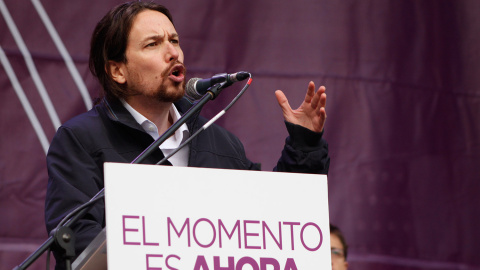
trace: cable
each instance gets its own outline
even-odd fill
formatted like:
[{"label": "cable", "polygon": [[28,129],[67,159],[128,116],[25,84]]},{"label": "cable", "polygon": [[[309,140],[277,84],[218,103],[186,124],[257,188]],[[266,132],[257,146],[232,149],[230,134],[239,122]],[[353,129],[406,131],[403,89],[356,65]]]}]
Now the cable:
[{"label": "cable", "polygon": [[176,149],[157,163],[155,164],[158,165],[163,164],[166,160],[175,154],[192,140],[200,133],[206,129],[217,120],[222,116],[224,115],[226,111],[232,107],[244,93],[246,90],[250,85],[252,81],[252,77],[250,73],[247,74],[249,74],[249,78],[247,82],[243,88],[231,102],[221,111],[210,120],[206,123],[191,136],[183,143]]},{"label": "cable", "polygon": [[54,230],[54,231],[57,230],[62,226],[74,215],[83,209],[95,203],[104,197],[104,193],[102,191],[101,195],[100,193],[98,194],[89,201],[86,203],[81,205],[72,211],[67,215],[63,218]]}]

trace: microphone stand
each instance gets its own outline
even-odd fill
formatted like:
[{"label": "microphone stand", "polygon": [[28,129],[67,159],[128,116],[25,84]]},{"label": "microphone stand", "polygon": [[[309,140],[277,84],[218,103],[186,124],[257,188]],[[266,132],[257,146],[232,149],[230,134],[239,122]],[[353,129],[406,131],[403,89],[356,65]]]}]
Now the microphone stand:
[{"label": "microphone stand", "polygon": [[[27,268],[55,243],[56,243],[65,251],[66,265],[67,270],[71,269],[71,261],[75,256],[75,251],[74,247],[75,241],[75,236],[70,227],[86,214],[93,207],[93,203],[99,198],[104,196],[104,187],[88,202],[72,211],[76,211],[81,210],[77,213],[63,225],[58,228],[51,231],[48,239],[33,253],[23,262],[12,270],[22,270]],[[207,102],[216,98],[226,83],[218,83],[210,88],[206,94],[199,100],[177,121],[163,134],[129,164],[139,164],[164,142],[167,139],[182,125],[204,106]],[[89,207],[84,207],[87,203]]]},{"label": "microphone stand", "polygon": [[207,102],[216,98],[222,89],[225,83],[218,83],[210,88],[206,94],[199,100],[179,119],[165,132],[136,158],[132,162],[131,164],[139,164],[154,151],[167,139],[182,125],[194,114],[202,108]]}]

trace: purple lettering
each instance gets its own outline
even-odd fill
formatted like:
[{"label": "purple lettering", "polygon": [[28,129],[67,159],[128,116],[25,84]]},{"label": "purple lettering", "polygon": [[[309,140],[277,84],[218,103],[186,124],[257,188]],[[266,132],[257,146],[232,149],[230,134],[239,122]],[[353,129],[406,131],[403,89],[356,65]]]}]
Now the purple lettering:
[{"label": "purple lettering", "polygon": [[281,222],[279,222],[279,241],[277,241],[277,240],[270,229],[267,225],[265,221],[262,221],[263,240],[263,249],[266,249],[266,239],[265,234],[266,236],[265,229],[267,229],[269,233],[272,238],[276,243],[280,250],[282,250],[282,235]]},{"label": "purple lettering", "polygon": [[150,264],[150,258],[154,257],[155,258],[162,258],[163,256],[164,255],[156,254],[146,254],[146,269],[149,270],[162,270],[162,268],[160,267],[151,267]]},{"label": "purple lettering", "polygon": [[139,219],[139,216],[130,216],[124,215],[122,216],[123,224],[123,244],[126,245],[140,245],[140,243],[138,242],[127,242],[126,237],[126,233],[127,231],[134,232],[138,232],[138,229],[126,228],[125,220],[128,219]]},{"label": "purple lettering", "polygon": [[278,261],[276,259],[272,258],[260,258],[260,270],[267,270],[267,265],[269,265],[273,266],[273,270],[280,270],[280,265]]},{"label": "purple lettering", "polygon": [[186,218],[186,219],[179,233],[178,231],[173,223],[170,218],[170,217],[167,218],[168,236],[168,245],[171,246],[171,240],[170,231],[170,227],[174,227],[173,228],[178,237],[180,238],[186,226],[187,228],[188,246],[189,247],[191,246],[190,235],[190,231],[189,218]]},{"label": "purple lettering", "polygon": [[258,265],[254,259],[250,257],[242,257],[238,262],[236,265],[235,270],[242,270],[243,266],[247,264],[249,264],[253,269],[254,270],[259,270],[259,266]]},{"label": "purple lettering", "polygon": [[286,262],[286,264],[284,270],[298,270],[294,260],[293,258],[288,258]]},{"label": "purple lettering", "polygon": [[171,266],[170,267],[169,261],[172,257],[178,260],[178,262],[181,258],[179,256],[175,255],[169,255],[168,257],[167,255],[165,262],[166,260],[166,265],[169,270],[178,270],[178,269]]},{"label": "purple lettering", "polygon": [[284,225],[290,225],[291,235],[291,247],[293,251],[294,249],[294,233],[293,226],[297,225],[301,225],[300,224],[299,222],[283,222]]},{"label": "purple lettering", "polygon": [[[306,224],[302,227],[300,237],[301,235],[301,241],[304,247],[305,248],[310,251],[315,251],[319,249],[321,247],[323,239],[322,231],[321,230],[317,224],[311,222]],[[314,248],[310,248],[305,244],[303,236],[304,231],[307,226],[310,226],[308,225],[314,226],[317,230],[319,232],[320,240],[318,245]]]},{"label": "purple lettering", "polygon": [[218,222],[219,226],[218,230],[220,231],[218,232],[219,238],[219,247],[222,248],[222,240],[221,236],[222,236],[221,230],[223,227],[223,230],[227,235],[230,240],[233,236],[233,234],[237,228],[238,230],[238,234],[237,232],[238,238],[238,247],[240,250],[241,246],[241,237],[240,226],[240,222],[241,221],[237,220],[234,227],[231,232],[231,234],[229,234],[221,219],[219,219]]},{"label": "purple lettering", "polygon": [[[207,248],[211,246],[212,246],[215,241],[216,237],[216,230],[213,223],[209,220],[205,218],[201,218],[195,222],[193,229],[193,236],[195,241],[200,247]],[[200,243],[197,238],[196,235],[196,228],[199,223],[203,221],[206,221],[211,227],[213,232],[213,236],[211,241],[210,243],[205,245]]]},{"label": "purple lettering", "polygon": [[142,216],[142,220],[143,236],[143,244],[146,245],[155,246],[159,246],[159,243],[150,243],[146,242],[146,237],[145,220],[145,216]]},{"label": "purple lettering", "polygon": [[[247,224],[251,223],[254,224],[258,224],[261,222],[257,221],[244,220],[244,238],[245,248],[248,249],[261,249],[261,247],[259,246],[249,246],[247,242],[247,237],[250,236],[259,236],[259,234],[257,233],[248,233],[247,230]],[[238,265],[237,266],[238,268]]]},{"label": "purple lettering", "polygon": [[228,267],[221,267],[220,264],[220,257],[218,256],[214,256],[214,270],[235,270],[235,264],[234,257],[228,257]]},{"label": "purple lettering", "polygon": [[204,256],[197,256],[197,259],[194,268],[194,270],[209,270],[209,268],[205,260]]}]

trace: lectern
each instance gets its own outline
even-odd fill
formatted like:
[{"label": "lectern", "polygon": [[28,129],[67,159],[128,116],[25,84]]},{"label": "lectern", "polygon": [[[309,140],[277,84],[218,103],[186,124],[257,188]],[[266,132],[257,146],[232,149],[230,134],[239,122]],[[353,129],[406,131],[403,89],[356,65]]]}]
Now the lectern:
[{"label": "lectern", "polygon": [[94,239],[87,247],[77,258],[72,264],[72,270],[104,270],[108,269],[107,266],[107,255],[106,236],[105,227]]},{"label": "lectern", "polygon": [[[240,269],[244,266],[248,269],[327,269],[331,268],[327,177],[323,175],[199,168],[133,164],[105,163],[106,248],[109,269],[219,269]],[[75,262],[75,269],[105,269],[105,230],[94,240],[86,251]]]}]

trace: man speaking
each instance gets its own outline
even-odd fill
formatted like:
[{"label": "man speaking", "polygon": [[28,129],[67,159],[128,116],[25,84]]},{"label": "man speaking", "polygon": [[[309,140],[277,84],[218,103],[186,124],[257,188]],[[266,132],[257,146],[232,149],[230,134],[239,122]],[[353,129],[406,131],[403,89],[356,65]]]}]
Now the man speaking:
[{"label": "man speaking", "polygon": [[[71,210],[88,201],[104,187],[103,162],[114,162],[129,163],[138,156],[186,112],[192,104],[184,97],[186,68],[179,35],[174,26],[172,17],[168,9],[155,3],[134,1],[117,6],[105,15],[97,25],[92,36],[89,62],[92,73],[97,77],[103,88],[103,93],[93,109],[68,121],[58,129],[47,155],[47,163],[49,178],[46,199],[45,215],[47,231],[51,231]],[[292,110],[283,92],[278,90],[275,94],[284,116],[289,135],[274,171],[324,174],[328,174],[329,160],[327,143],[322,137],[326,116],[326,94],[323,85],[316,92],[314,82],[309,82],[304,102],[298,109]],[[168,159],[167,165],[250,170],[258,170],[257,165],[247,158],[242,144],[237,137],[219,126],[213,125],[196,137],[185,147]],[[104,202],[95,205],[85,216],[72,226],[76,239],[75,249],[77,257],[105,226]],[[197,114],[185,123],[142,163],[155,164],[174,150],[208,121]],[[65,269],[65,261],[61,252],[53,250],[57,261],[56,269]]]}]

